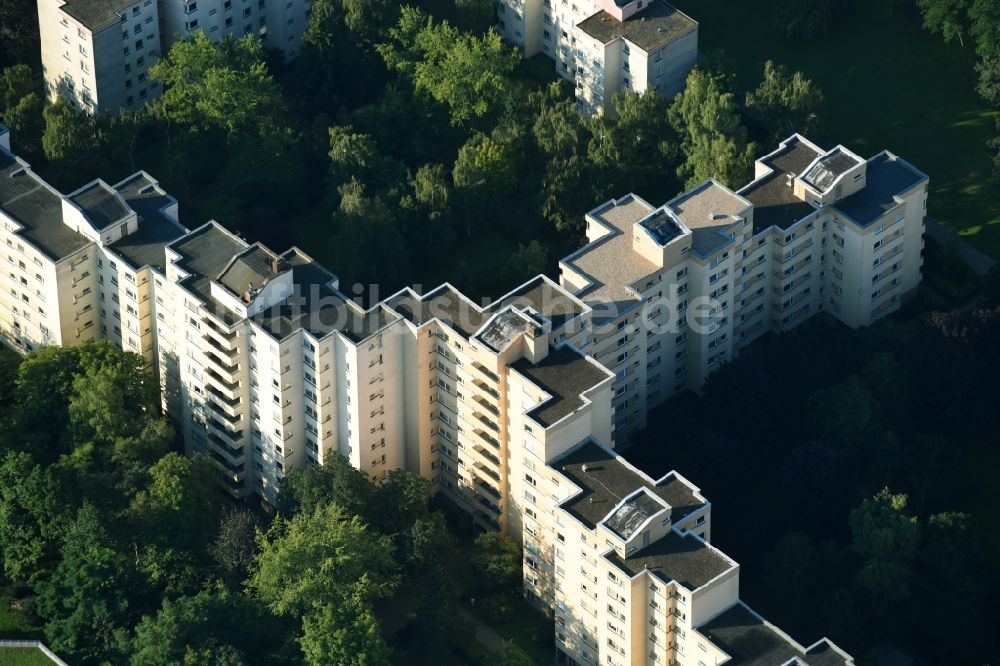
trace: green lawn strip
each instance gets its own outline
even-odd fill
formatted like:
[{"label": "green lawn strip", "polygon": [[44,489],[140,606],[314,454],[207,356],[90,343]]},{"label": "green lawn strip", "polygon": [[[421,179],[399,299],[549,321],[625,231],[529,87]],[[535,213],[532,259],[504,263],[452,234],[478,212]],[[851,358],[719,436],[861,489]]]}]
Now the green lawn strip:
[{"label": "green lawn strip", "polygon": [[42,651],[37,648],[28,648],[0,647],[0,666],[52,666],[54,662],[45,655]]},{"label": "green lawn strip", "polygon": [[732,61],[739,90],[755,87],[761,79],[764,61],[771,59],[814,80],[826,96],[826,107],[821,120],[821,139],[827,148],[840,142],[865,157],[887,148],[930,175],[929,214],[946,227],[960,233],[981,250],[995,257],[1000,256],[1000,185],[990,180],[991,166],[985,142],[998,133],[993,120],[998,116],[975,92],[974,54],[923,30],[918,23],[892,13],[886,1],[853,3],[851,13],[836,24],[828,36],[810,42],[790,41],[776,36],[771,26],[771,3],[764,0],[676,0],[673,4],[699,21],[700,49],[705,53],[723,48]]}]

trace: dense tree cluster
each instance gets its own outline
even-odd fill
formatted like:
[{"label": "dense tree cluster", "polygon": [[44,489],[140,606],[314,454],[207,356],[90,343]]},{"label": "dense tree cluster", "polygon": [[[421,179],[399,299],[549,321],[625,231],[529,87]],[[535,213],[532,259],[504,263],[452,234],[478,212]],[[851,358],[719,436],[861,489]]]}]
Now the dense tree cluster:
[{"label": "dense tree cluster", "polygon": [[[408,655],[405,663],[449,662],[472,636],[456,608],[463,593],[511,595],[520,586],[520,547],[505,537],[489,534],[472,547],[469,582],[464,563],[453,561],[457,545],[441,512],[430,510],[429,481],[396,469],[378,484],[337,455],[324,466],[294,471],[286,477],[274,517],[233,503],[215,487],[215,467],[208,459],[179,455],[172,427],[158,415],[155,387],[140,358],[104,342],[63,349],[48,348],[21,359],[4,351],[0,359],[0,585],[14,593],[43,628],[48,645],[75,663],[161,664],[388,664],[395,653]],[[380,604],[405,586],[406,593],[390,602],[411,618],[390,644],[381,627]]]},{"label": "dense tree cluster", "polygon": [[[1000,423],[995,382],[1000,364],[995,342],[1000,332],[1000,308],[933,314],[927,319],[881,322],[867,329],[849,331],[831,320],[818,319],[789,334],[759,341],[709,379],[702,397],[677,398],[650,416],[651,422],[671,423],[669,442],[653,431],[629,450],[630,459],[656,474],[674,467],[697,481],[715,506],[727,508],[713,515],[715,543],[743,565],[744,596],[774,623],[807,640],[826,634],[857,656],[881,644],[918,645],[923,658],[947,663],[975,663],[996,647],[988,601],[998,582],[982,539],[988,513],[965,471],[990,458]],[[946,646],[929,645],[920,638],[942,630],[955,639]],[[925,614],[918,599],[934,598],[935,612]]]},{"label": "dense tree cluster", "polygon": [[208,560],[203,546],[217,525],[211,487],[213,468],[207,460],[187,458],[171,450],[175,445],[173,429],[158,415],[156,388],[140,356],[122,352],[106,342],[64,349],[49,348],[33,353],[18,365],[10,358],[4,361],[4,403],[0,440],[0,545],[4,579],[15,588],[31,595],[51,647],[84,662],[121,661],[129,651],[129,629],[146,613],[155,613],[160,597],[195,591]]},{"label": "dense tree cluster", "polygon": [[39,46],[38,15],[36,3],[31,0],[0,0],[0,66],[37,61]]},{"label": "dense tree cluster", "polygon": [[781,36],[792,39],[811,40],[826,35],[834,24],[850,7],[853,0],[778,0],[773,8],[772,23]]}]

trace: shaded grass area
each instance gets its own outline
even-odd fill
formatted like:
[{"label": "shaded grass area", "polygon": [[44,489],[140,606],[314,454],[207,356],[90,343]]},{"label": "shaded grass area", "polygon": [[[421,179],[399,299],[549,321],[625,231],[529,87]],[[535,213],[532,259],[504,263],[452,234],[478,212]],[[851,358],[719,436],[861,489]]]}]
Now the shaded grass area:
[{"label": "shaded grass area", "polygon": [[52,666],[53,662],[40,650],[36,648],[20,648],[0,647],[0,666]]},{"label": "shaded grass area", "polygon": [[511,641],[529,655],[536,664],[550,664],[554,662],[556,655],[554,644],[554,631],[552,623],[520,597],[516,597],[512,602],[512,614],[509,619],[499,622],[489,620],[481,616],[477,609],[471,609],[477,617],[505,639]]},{"label": "shaded grass area", "polygon": [[21,611],[17,609],[13,595],[10,590],[1,590],[0,595],[0,639],[21,640],[40,640],[44,638],[41,629],[35,626],[31,622]]},{"label": "shaded grass area", "polygon": [[924,288],[929,287],[947,299],[948,306],[955,307],[960,306],[976,295],[981,285],[981,279],[966,262],[956,246],[942,244],[931,238],[925,238],[924,261]]},{"label": "shaded grass area", "polygon": [[998,133],[993,122],[998,115],[975,92],[974,54],[923,30],[918,19],[893,14],[887,0],[853,3],[851,13],[834,26],[829,36],[809,42],[788,41],[777,36],[771,26],[771,2],[764,0],[676,0],[672,3],[700,22],[700,47],[705,53],[724,48],[732,62],[740,91],[755,87],[762,76],[764,62],[769,58],[814,80],[826,95],[826,106],[819,139],[827,148],[840,142],[865,157],[888,148],[930,175],[929,214],[948,228],[960,233],[987,254],[1000,257],[1000,185],[990,180],[991,166],[985,142]]}]

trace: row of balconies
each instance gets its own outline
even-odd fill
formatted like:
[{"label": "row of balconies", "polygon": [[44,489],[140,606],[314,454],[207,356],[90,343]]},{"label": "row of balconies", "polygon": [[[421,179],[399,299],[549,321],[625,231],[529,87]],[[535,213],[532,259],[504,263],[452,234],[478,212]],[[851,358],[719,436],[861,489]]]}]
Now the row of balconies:
[{"label": "row of balconies", "polygon": [[772,257],[777,261],[783,263],[788,261],[799,255],[804,250],[810,247],[814,244],[814,240],[811,238],[807,238],[806,240],[792,249],[782,253],[775,252]]}]

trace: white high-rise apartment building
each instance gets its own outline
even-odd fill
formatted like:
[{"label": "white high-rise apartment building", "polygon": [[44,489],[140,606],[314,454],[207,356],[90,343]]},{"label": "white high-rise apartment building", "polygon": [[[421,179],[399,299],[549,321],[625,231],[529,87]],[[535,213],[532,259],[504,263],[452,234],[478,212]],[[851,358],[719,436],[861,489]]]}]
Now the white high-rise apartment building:
[{"label": "white high-rise apartment building", "polygon": [[[189,233],[178,223],[176,202],[143,172],[112,186],[97,180],[66,196],[52,189],[6,149],[1,152],[0,202],[10,270],[0,313],[0,334],[20,350],[105,337],[144,355],[162,382],[164,409],[180,423],[189,447],[209,453],[232,473],[230,491],[273,498],[287,469],[320,462],[333,450],[375,476],[400,466],[434,478],[446,489],[470,487],[496,511],[484,514],[494,526],[507,524],[508,451],[525,446],[526,431],[562,427],[591,389],[610,396],[610,428],[574,426],[562,449],[589,435],[613,447],[645,426],[646,412],[683,388],[698,391],[709,374],[766,331],[781,334],[821,310],[856,328],[896,310],[921,279],[927,176],[887,151],[865,161],[841,146],[825,151],[795,135],[757,162],[755,179],[736,193],[711,179],[656,209],[633,194],[606,203],[587,214],[588,244],[561,262],[561,286],[541,275],[489,305],[474,304],[447,284],[422,296],[406,289],[366,310],[341,294],[337,278],[296,248],[280,254],[234,236],[213,221]],[[531,401],[548,403],[532,424],[519,421]],[[514,399],[509,387],[524,384]]]},{"label": "white high-rise apartment building", "polygon": [[695,486],[675,471],[654,480],[591,438],[524,473],[523,505],[524,585],[527,598],[553,614],[559,663],[606,665],[729,664],[853,666],[852,657],[825,638],[805,647],[753,612],[739,597],[740,566],[708,542],[711,537],[711,504]]},{"label": "white high-rise apartment building", "polygon": [[266,46],[293,55],[300,48],[302,34],[308,24],[312,0],[38,0],[41,57],[47,96],[52,101],[59,95],[78,108],[92,114],[115,114],[121,109],[136,110],[163,92],[158,83],[148,78],[148,68],[176,41],[201,30],[215,41],[228,34],[238,37],[251,34],[263,40]]},{"label": "white high-rise apartment building", "polygon": [[182,431],[189,453],[204,453],[217,463],[229,493],[274,500],[286,472],[341,455],[377,479],[394,468],[420,473],[485,529],[502,530],[525,543],[525,594],[556,616],[556,644],[568,664],[725,663],[729,658],[765,663],[852,664],[850,657],[825,640],[804,648],[739,602],[739,566],[711,545],[710,503],[676,471],[653,480],[612,452],[645,424],[647,411],[681,389],[699,390],[706,376],[768,330],[779,335],[821,310],[856,328],[894,311],[919,282],[928,177],[888,151],[865,161],[841,146],[826,151],[796,135],[756,162],[755,180],[735,192],[710,179],[656,209],[633,194],[605,203],[587,214],[588,244],[561,262],[561,285],[540,275],[489,304],[475,304],[447,284],[423,295],[405,289],[365,310],[342,293],[337,278],[296,247],[280,253],[235,236],[213,221],[188,232],[178,221],[176,202],[142,171],[113,186],[97,180],[67,195],[56,192],[11,153],[7,132],[0,126],[0,221],[7,266],[0,281],[0,337],[17,350],[105,339],[143,355],[160,384],[164,409]]},{"label": "white high-rise apartment building", "polygon": [[498,29],[505,38],[519,47],[527,58],[541,52],[553,59],[559,75],[574,82],[579,110],[588,115],[603,114],[613,110],[611,105],[614,94],[627,91],[641,93],[654,88],[669,98],[683,89],[686,77],[697,61],[698,23],[663,0],[497,0]]},{"label": "white high-rise apartment building", "polygon": [[645,425],[646,412],[683,388],[698,391],[709,374],[762,334],[785,332],[822,310],[851,327],[864,326],[896,310],[920,282],[928,176],[887,150],[866,161],[841,146],[825,151],[796,134],[756,162],[754,180],[735,192],[710,179],[657,208],[632,194],[605,203],[586,215],[588,244],[561,261],[561,285],[598,312],[608,309],[607,324],[617,330],[588,349],[598,361],[615,373],[615,437],[620,443]]}]

